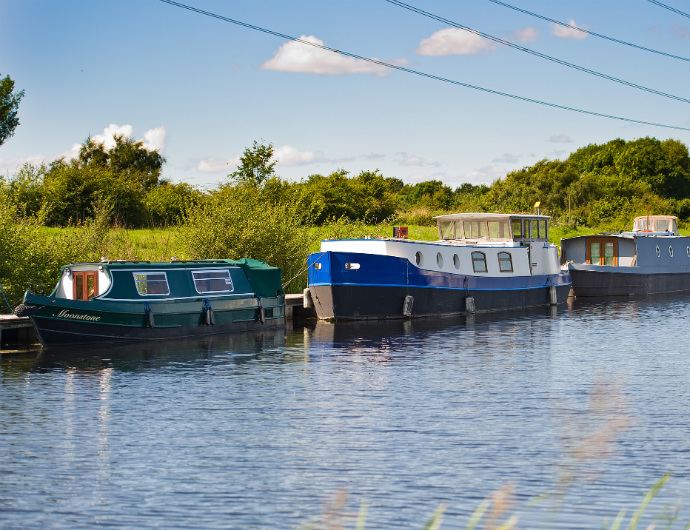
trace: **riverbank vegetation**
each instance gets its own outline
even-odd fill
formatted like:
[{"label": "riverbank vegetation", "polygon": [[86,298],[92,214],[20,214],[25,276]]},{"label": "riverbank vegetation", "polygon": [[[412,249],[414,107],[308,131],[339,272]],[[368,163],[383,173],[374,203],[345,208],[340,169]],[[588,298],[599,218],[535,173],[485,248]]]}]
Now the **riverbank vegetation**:
[{"label": "riverbank vegetation", "polygon": [[299,181],[287,181],[276,174],[273,147],[256,142],[245,150],[236,169],[214,189],[202,190],[185,183],[170,183],[160,176],[166,160],[157,152],[130,138],[116,136],[111,146],[87,138],[73,159],[62,158],[46,165],[24,165],[17,173],[0,181],[0,205],[3,227],[0,243],[0,281],[14,304],[26,287],[45,292],[53,286],[60,265],[73,261],[105,258],[155,260],[250,256],[282,267],[289,291],[299,291],[305,284],[304,264],[307,253],[318,249],[320,239],[391,235],[391,224],[410,225],[410,238],[435,240],[434,215],[458,211],[531,212],[536,201],[540,201],[542,212],[553,217],[552,241],[579,233],[628,229],[635,214],[677,214],[683,223],[690,221],[690,159],[687,146],[676,140],[639,139],[628,141],[618,139],[577,149],[566,160],[543,160],[531,166],[519,169],[489,185],[465,183],[454,188],[436,179],[412,184],[371,169],[352,176],[342,169],[326,175],[312,174]]}]

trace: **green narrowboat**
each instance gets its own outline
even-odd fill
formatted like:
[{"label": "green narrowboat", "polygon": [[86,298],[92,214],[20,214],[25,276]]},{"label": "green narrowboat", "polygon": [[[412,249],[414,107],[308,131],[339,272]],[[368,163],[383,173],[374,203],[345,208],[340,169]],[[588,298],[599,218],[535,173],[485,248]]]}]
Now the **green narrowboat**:
[{"label": "green narrowboat", "polygon": [[116,342],[186,338],[284,326],[284,299],[280,269],[254,259],[218,260],[155,262],[105,261],[97,263],[75,263],[63,267],[61,277],[49,297],[26,291],[23,304],[17,307],[15,314],[30,316],[42,346],[46,348],[84,344],[111,344]]}]

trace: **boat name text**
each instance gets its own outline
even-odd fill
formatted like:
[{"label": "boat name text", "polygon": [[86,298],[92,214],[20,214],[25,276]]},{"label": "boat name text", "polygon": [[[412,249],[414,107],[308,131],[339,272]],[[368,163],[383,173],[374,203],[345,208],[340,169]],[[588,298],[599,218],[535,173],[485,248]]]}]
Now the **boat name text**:
[{"label": "boat name text", "polygon": [[71,313],[67,310],[63,310],[53,316],[61,318],[65,318],[86,321],[98,321],[102,318],[99,316],[89,315],[85,314]]}]

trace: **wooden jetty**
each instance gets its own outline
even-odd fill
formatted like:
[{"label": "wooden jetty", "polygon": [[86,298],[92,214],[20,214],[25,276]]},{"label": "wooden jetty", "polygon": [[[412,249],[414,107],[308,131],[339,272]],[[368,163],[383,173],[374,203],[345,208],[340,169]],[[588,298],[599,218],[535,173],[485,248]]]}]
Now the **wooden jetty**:
[{"label": "wooden jetty", "polygon": [[0,350],[5,349],[9,346],[14,347],[18,345],[30,345],[36,343],[37,339],[31,322],[28,317],[19,317],[13,314],[0,314]]}]

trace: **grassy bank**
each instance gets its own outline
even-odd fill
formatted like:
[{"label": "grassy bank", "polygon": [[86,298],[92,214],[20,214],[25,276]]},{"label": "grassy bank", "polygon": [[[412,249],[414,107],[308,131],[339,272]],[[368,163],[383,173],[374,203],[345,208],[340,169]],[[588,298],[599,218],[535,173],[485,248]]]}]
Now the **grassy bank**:
[{"label": "grassy bank", "polygon": [[[42,245],[58,250],[74,241],[76,250],[72,252],[60,252],[60,257],[66,260],[91,260],[99,258],[153,261],[167,261],[174,257],[178,259],[191,259],[186,242],[183,228],[152,229],[130,229],[114,228],[105,230],[97,236],[91,245],[83,245],[83,238],[95,238],[91,230],[84,228],[56,228],[38,227],[43,240]],[[391,236],[392,228],[390,224],[369,225],[369,224],[341,222],[320,226],[306,228],[307,252],[318,252],[321,240],[326,239]],[[292,280],[286,288],[287,292],[300,292],[306,285],[306,273],[304,269],[306,254],[299,256],[290,273],[285,275],[285,281]],[[420,225],[409,225],[409,238],[431,242],[437,239],[437,227]],[[552,242],[559,244],[561,238],[593,233],[597,230],[585,228],[576,230],[568,227],[552,227],[550,237]],[[52,281],[38,284],[30,278],[25,278],[26,285],[14,285],[13,296],[15,304],[25,286],[44,291],[50,288]],[[50,266],[51,274],[57,279],[56,259]]]}]

